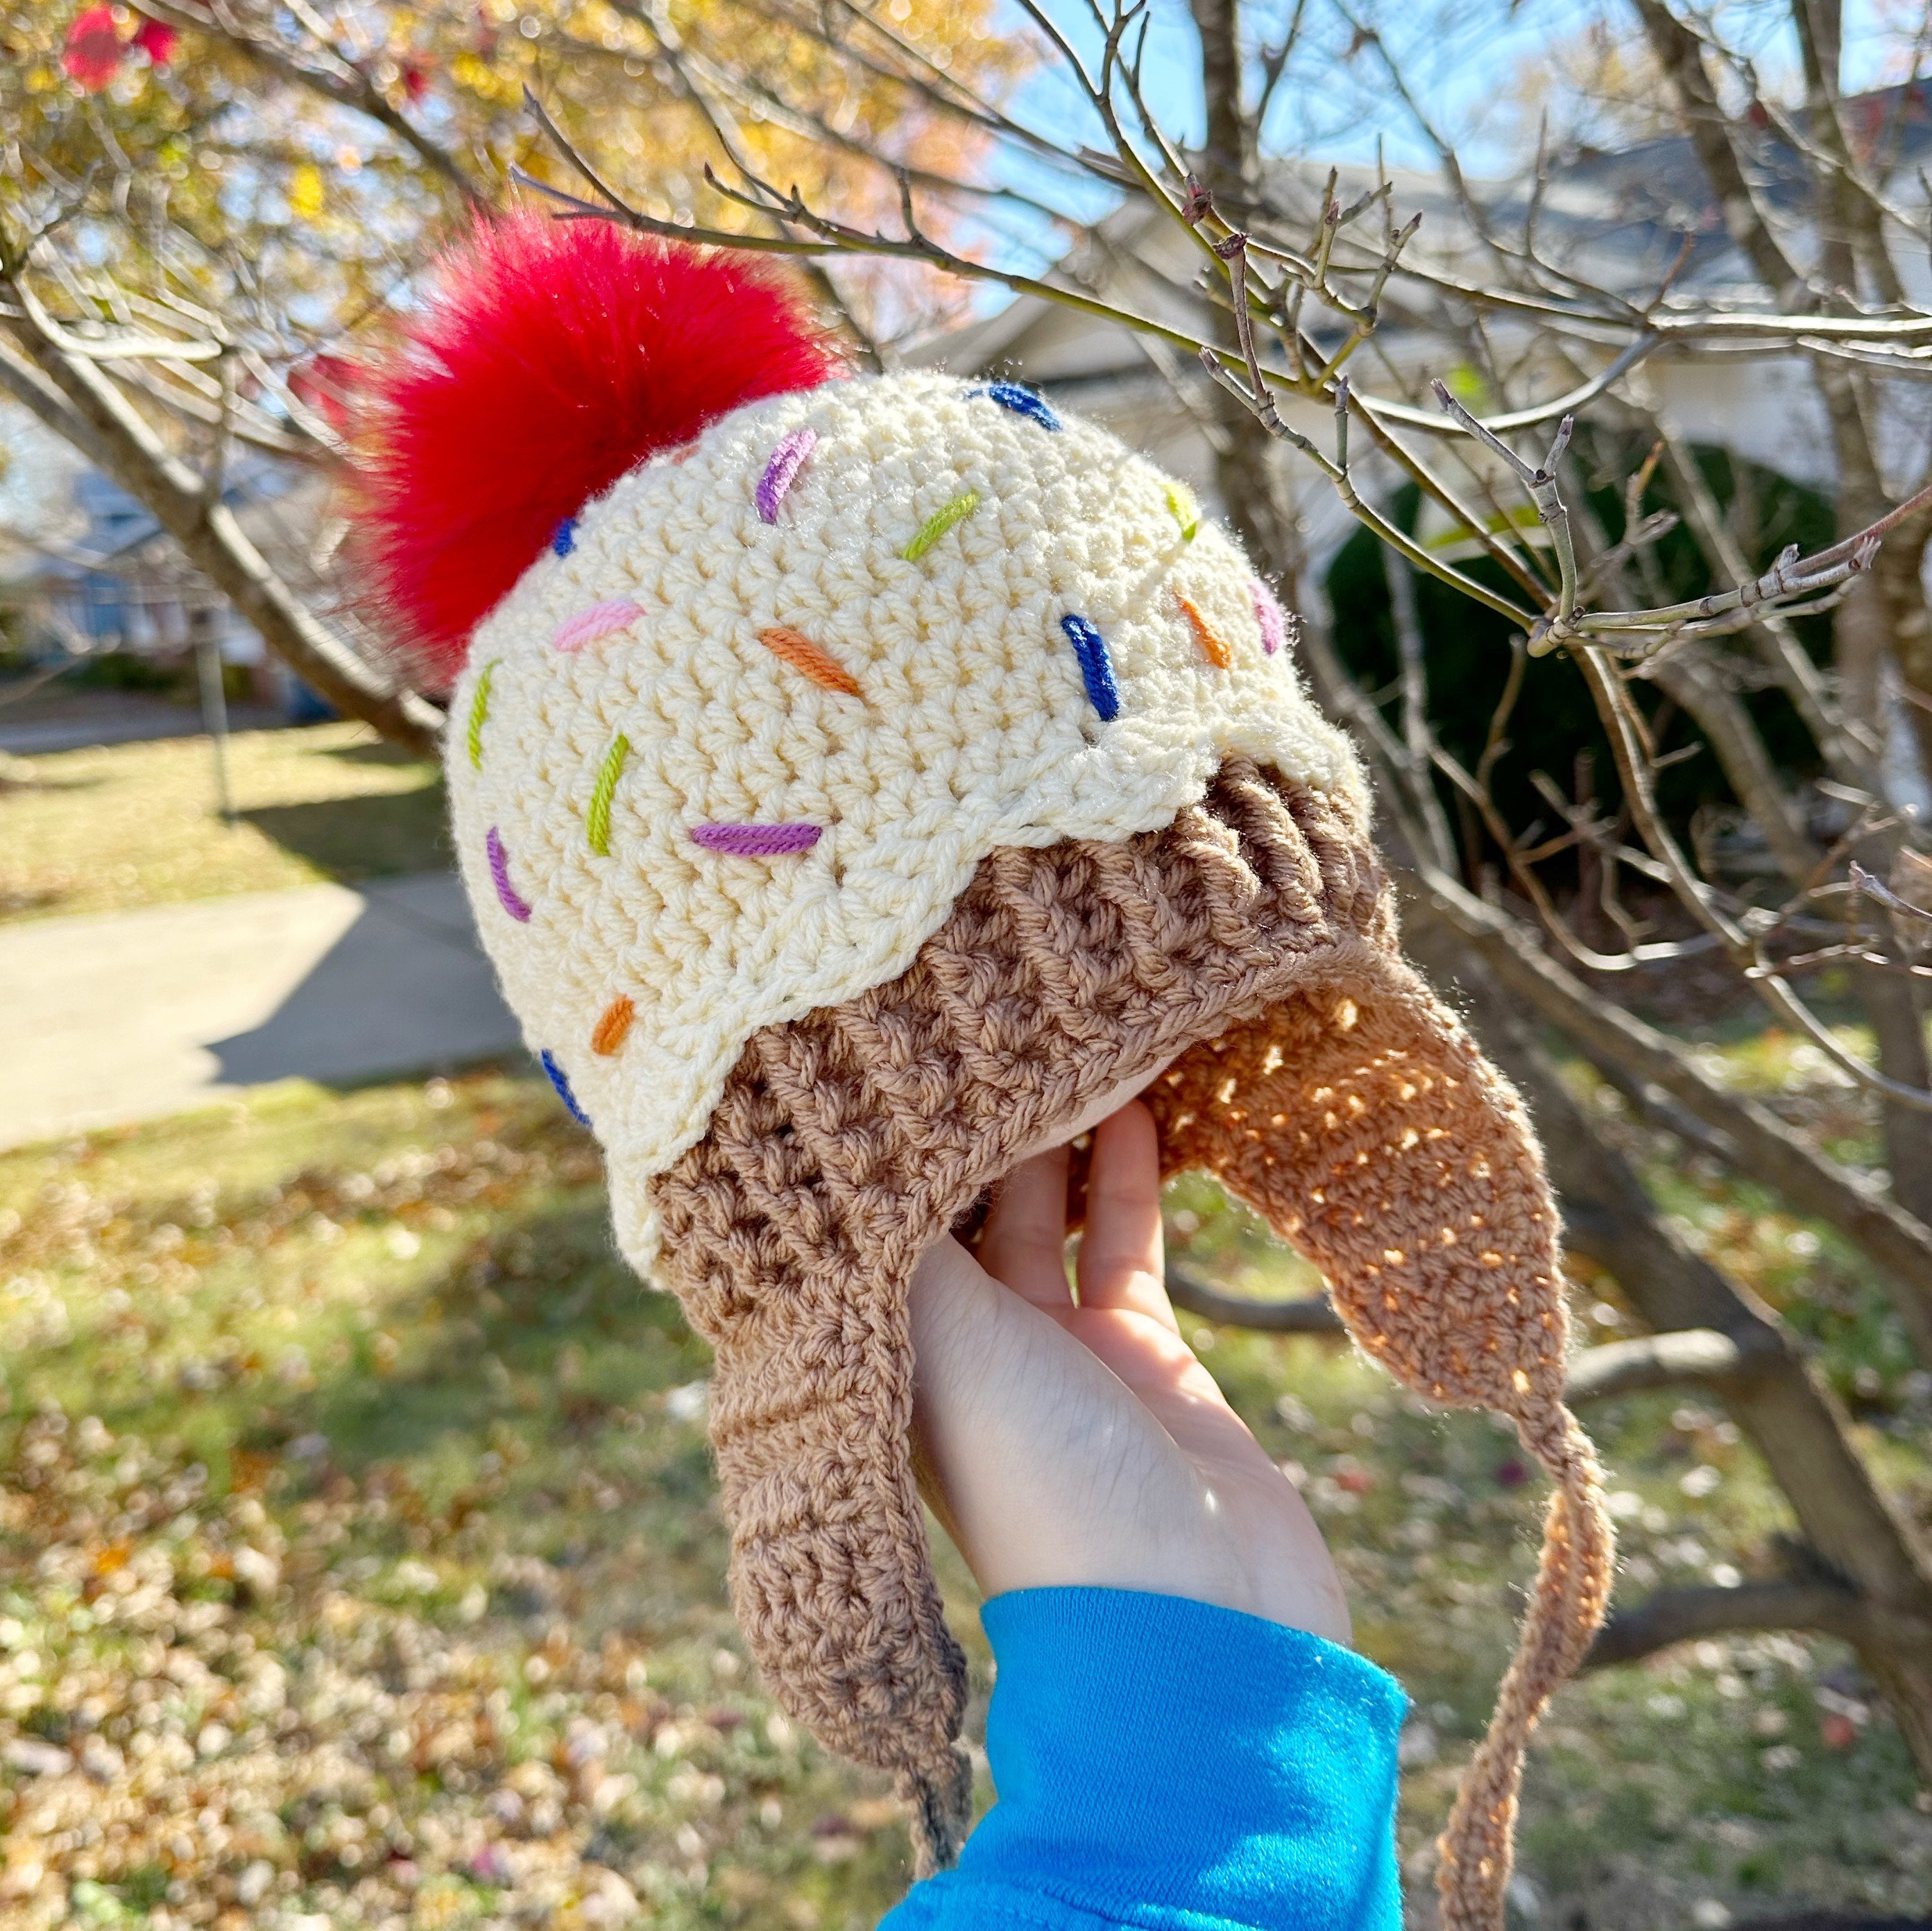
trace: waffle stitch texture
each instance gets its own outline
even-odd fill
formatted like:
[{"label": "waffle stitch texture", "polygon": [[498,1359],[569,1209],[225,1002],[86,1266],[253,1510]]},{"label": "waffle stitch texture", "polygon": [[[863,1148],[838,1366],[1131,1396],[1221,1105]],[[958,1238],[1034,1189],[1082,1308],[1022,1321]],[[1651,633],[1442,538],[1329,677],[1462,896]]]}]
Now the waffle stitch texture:
[{"label": "waffle stitch texture", "polygon": [[1555,1483],[1540,1569],[1494,1725],[1464,1780],[1438,1876],[1450,1927],[1500,1926],[1522,1748],[1540,1708],[1601,1621],[1612,1555],[1594,1459],[1560,1402],[1566,1335],[1556,1211],[1517,1099],[1400,957],[1354,757],[1300,689],[1276,610],[1234,546],[1155,469],[1100,430],[923,375],[850,382],[753,404],[633,472],[581,514],[478,631],[457,701],[448,763],[458,838],[484,936],[531,1045],[605,1147],[619,1240],[640,1270],[656,1267],[717,1351],[712,1410],[740,1619],[773,1693],[831,1744],[898,1775],[925,1869],[950,1860],[969,1821],[962,1657],[939,1609],[911,1469],[908,1280],[923,1249],[964,1218],[1014,1162],[1122,1080],[1166,1068],[1150,1093],[1168,1167],[1213,1171],[1318,1265],[1363,1347],[1425,1394],[1507,1414]]}]

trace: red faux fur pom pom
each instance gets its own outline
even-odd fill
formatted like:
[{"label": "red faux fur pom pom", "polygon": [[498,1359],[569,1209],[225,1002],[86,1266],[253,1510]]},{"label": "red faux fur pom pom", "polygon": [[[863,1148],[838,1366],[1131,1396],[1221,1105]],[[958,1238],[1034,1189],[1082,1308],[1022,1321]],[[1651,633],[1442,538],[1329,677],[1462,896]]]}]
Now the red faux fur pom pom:
[{"label": "red faux fur pom pom", "polygon": [[610,223],[520,215],[480,225],[443,265],[437,292],[364,391],[370,430],[362,488],[364,551],[403,644],[421,652],[432,676],[454,679],[474,627],[511,589],[566,520],[653,451],[685,443],[722,413],[764,395],[816,385],[838,367],[832,346],[781,286],[739,260],[643,238]]}]

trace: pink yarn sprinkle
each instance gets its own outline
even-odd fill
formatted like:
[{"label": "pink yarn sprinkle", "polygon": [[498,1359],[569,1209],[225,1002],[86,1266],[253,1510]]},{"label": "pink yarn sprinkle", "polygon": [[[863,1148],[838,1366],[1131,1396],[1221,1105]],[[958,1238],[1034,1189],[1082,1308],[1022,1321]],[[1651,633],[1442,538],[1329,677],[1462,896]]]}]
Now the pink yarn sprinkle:
[{"label": "pink yarn sprinkle", "polygon": [[1280,652],[1287,640],[1287,623],[1285,614],[1270,589],[1258,577],[1250,581],[1250,595],[1264,653],[1271,655]]},{"label": "pink yarn sprinkle", "polygon": [[691,837],[701,848],[723,855],[759,857],[801,854],[811,850],[820,839],[824,828],[814,823],[791,823],[765,825],[745,823],[703,823],[692,827]]},{"label": "pink yarn sprinkle", "polygon": [[498,898],[506,913],[519,922],[528,922],[532,916],[531,906],[514,890],[508,878],[507,853],[499,830],[492,826],[486,834],[486,849],[493,881]]},{"label": "pink yarn sprinkle", "polygon": [[641,607],[630,598],[622,598],[599,604],[565,619],[555,630],[551,641],[554,649],[569,653],[629,626],[644,614]]},{"label": "pink yarn sprinkle", "polygon": [[779,505],[803,464],[814,451],[818,439],[815,431],[808,427],[790,432],[779,440],[755,489],[755,501],[760,519],[768,524],[776,522]]}]

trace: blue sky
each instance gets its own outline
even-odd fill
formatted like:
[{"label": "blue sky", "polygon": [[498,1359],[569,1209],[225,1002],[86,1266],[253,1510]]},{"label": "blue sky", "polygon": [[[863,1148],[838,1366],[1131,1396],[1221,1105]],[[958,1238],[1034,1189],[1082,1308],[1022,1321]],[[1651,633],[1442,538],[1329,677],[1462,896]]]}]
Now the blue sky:
[{"label": "blue sky", "polygon": [[[1432,118],[1456,131],[1474,171],[1507,166],[1514,155],[1519,124],[1507,109],[1508,96],[1548,46],[1582,35],[1594,18],[1625,14],[1616,0],[1357,0],[1352,13],[1375,19]],[[1429,165],[1430,151],[1392,94],[1377,112],[1370,103],[1379,70],[1372,55],[1324,60],[1322,53],[1339,54],[1341,28],[1318,0],[1306,9],[1313,53],[1298,87],[1286,88],[1269,126],[1272,145],[1285,150],[1318,145],[1323,157],[1364,162],[1372,158],[1378,133],[1395,164]],[[1150,0],[1145,74],[1150,102],[1169,130],[1197,135],[1203,123],[1196,38],[1184,0]],[[1896,76],[1882,71],[1893,47],[1883,23],[1902,12],[1898,0],[1846,0],[1846,82],[1855,87]],[[1716,10],[1738,40],[1753,43],[1768,75],[1788,74],[1796,62],[1778,24],[1784,7],[1760,0],[1733,0]],[[1098,141],[1101,130],[1061,72],[1048,68],[1026,82],[1018,102],[1027,120],[1044,129],[1081,126],[1086,138]],[[1096,64],[1103,38],[1085,0],[1041,0],[1046,11],[1090,63]],[[1286,7],[1275,0],[1249,10],[1258,38]],[[1016,32],[1027,25],[1018,7],[1006,0],[1006,16]]]},{"label": "blue sky", "polygon": [[[1581,36],[1595,18],[1629,19],[1619,0],[1343,0],[1354,16],[1376,19],[1430,118],[1454,140],[1465,170],[1476,176],[1507,174],[1534,139],[1534,122],[1519,105],[1520,86],[1546,49]],[[1270,149],[1346,163],[1372,162],[1379,140],[1391,166],[1432,168],[1434,153],[1388,85],[1372,52],[1346,58],[1348,28],[1328,0],[1308,0],[1308,55],[1294,67],[1271,114],[1267,136]],[[1150,0],[1144,76],[1150,103],[1166,129],[1186,144],[1198,138],[1203,125],[1197,44],[1185,0]],[[1013,105],[1018,118],[1060,138],[1105,145],[1103,130],[1061,66],[1052,63],[1024,82]],[[1895,78],[1896,43],[1884,31],[1886,17],[1899,18],[1907,0],[1846,0],[1846,82],[1855,87]],[[1790,76],[1796,52],[1783,27],[1784,0],[1717,0],[1717,11],[1736,41],[1748,40],[1768,79]],[[1104,211],[1111,199],[1104,187],[1071,186],[1061,172],[1009,154],[999,164],[1006,183],[1090,220]],[[1104,38],[1086,0],[1040,0],[1045,10],[1094,69]],[[999,225],[1015,247],[1046,247],[1052,229],[1022,212],[1001,216]],[[1284,13],[1289,0],[1255,0],[1248,13],[1257,39]],[[1032,30],[1014,0],[1004,0],[1003,19],[1015,34]]]},{"label": "blue sky", "polygon": [[[1508,166],[1514,132],[1513,118],[1492,111],[1498,94],[1552,37],[1579,31],[1599,0],[1448,0],[1439,9],[1390,0],[1388,40],[1437,123],[1455,134],[1466,166],[1478,175]],[[1347,29],[1316,0],[1308,13],[1328,16],[1310,34],[1310,52],[1292,66],[1270,115],[1268,143],[1275,151],[1309,153],[1342,162],[1372,162],[1379,137],[1391,166],[1431,166],[1432,151],[1381,79],[1382,70],[1372,53],[1342,60]],[[1149,103],[1165,128],[1185,145],[1199,139],[1204,124],[1196,38],[1185,0],[1150,0],[1143,75]],[[1027,79],[1012,105],[1017,118],[1060,139],[1106,147],[1105,132],[1062,64],[1054,61]],[[998,176],[1008,184],[1089,220],[1104,212],[1114,198],[1102,184],[1070,181],[1066,174],[1016,153],[998,162]],[[1045,10],[1096,73],[1104,38],[1085,0],[1041,0]],[[1052,230],[1022,211],[1000,216],[997,226],[1019,247],[1036,234],[1042,248]],[[1004,17],[1015,34],[1034,31],[1017,6],[1006,0]],[[1249,16],[1262,33],[1279,7],[1256,5]],[[1442,21],[1451,10],[1465,17],[1447,33]],[[997,307],[1004,297],[988,289],[986,304]]]}]

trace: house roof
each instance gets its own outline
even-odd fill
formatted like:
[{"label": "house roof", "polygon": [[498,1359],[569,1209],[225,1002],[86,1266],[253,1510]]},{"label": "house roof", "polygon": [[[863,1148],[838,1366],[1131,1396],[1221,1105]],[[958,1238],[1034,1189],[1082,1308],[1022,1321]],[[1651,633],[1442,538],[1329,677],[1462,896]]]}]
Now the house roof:
[{"label": "house roof", "polygon": [[[1550,166],[1534,214],[1540,253],[1560,268],[1621,295],[1647,301],[1670,276],[1670,301],[1766,307],[1771,301],[1729,236],[1690,139],[1675,133],[1612,151],[1580,147]],[[972,373],[1006,370],[1056,390],[1161,381],[1132,331],[1036,295],[1022,295],[993,314],[916,345],[908,361]],[[1115,210],[1060,267],[1061,274],[1132,312],[1206,334],[1206,303],[1188,291],[1196,245],[1168,216],[1137,199]],[[1932,83],[1916,82],[1856,96],[1845,104],[1852,137],[1865,151],[1883,155],[1886,177],[1912,179],[1932,158]],[[1400,219],[1419,210],[1424,218],[1410,255],[1442,273],[1480,273],[1489,250],[1474,222],[1438,173],[1391,172],[1392,200]],[[1760,114],[1748,149],[1748,171],[1772,222],[1801,260],[1810,253],[1811,171],[1800,151]],[[1282,160],[1268,167],[1264,199],[1280,229],[1313,228],[1330,174],[1326,164]],[[1496,235],[1521,236],[1535,187],[1527,175],[1472,181],[1470,193]],[[1371,168],[1339,169],[1338,193],[1351,198],[1376,184]],[[1393,304],[1382,340],[1399,343],[1405,330]],[[1914,247],[1906,273],[1927,280]]]}]

